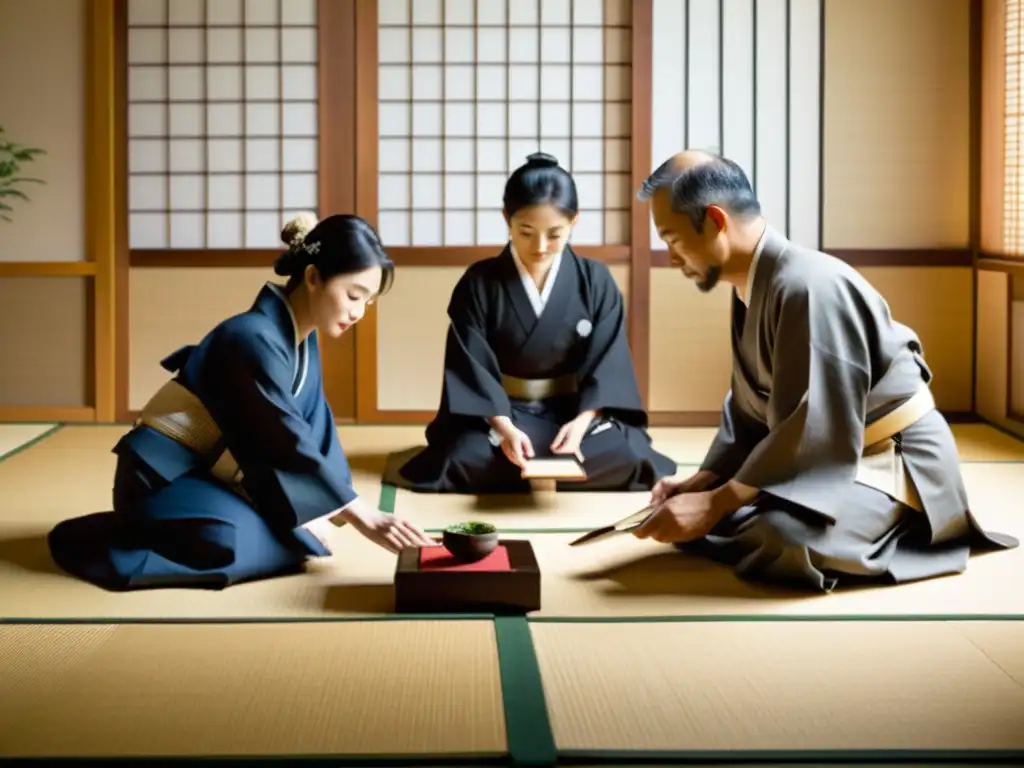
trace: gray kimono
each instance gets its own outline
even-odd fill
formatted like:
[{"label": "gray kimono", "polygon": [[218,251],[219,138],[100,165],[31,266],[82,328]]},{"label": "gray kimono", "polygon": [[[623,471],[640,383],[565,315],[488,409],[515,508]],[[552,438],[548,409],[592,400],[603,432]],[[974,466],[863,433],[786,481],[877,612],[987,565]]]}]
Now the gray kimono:
[{"label": "gray kimono", "polygon": [[916,333],[893,320],[886,302],[856,270],[831,256],[794,245],[768,226],[751,271],[746,305],[734,294],[732,313],[733,374],[719,430],[702,465],[724,481],[732,479],[763,491],[754,502],[724,519],[705,539],[681,547],[700,551],[734,566],[741,576],[830,590],[837,585],[881,578],[899,582],[965,571],[971,545],[1015,548],[1014,538],[983,532],[969,511],[955,440],[944,418],[935,409],[893,438],[919,497],[924,514],[867,484],[856,482],[866,425],[899,406],[933,378]]}]

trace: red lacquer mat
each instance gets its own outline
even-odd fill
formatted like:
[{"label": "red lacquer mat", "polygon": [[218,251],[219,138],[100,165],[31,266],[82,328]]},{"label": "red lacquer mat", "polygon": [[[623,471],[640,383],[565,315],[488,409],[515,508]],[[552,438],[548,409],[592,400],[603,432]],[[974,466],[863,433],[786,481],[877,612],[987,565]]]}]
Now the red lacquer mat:
[{"label": "red lacquer mat", "polygon": [[442,546],[421,548],[419,571],[447,570],[452,571],[483,571],[487,572],[500,571],[512,571],[506,547],[499,545],[495,550],[479,561],[467,563],[457,559]]}]

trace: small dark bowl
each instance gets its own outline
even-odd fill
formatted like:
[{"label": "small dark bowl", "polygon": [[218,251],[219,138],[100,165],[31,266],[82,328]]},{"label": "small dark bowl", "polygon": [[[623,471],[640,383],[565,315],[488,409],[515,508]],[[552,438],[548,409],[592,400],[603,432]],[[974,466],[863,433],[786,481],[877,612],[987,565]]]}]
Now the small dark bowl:
[{"label": "small dark bowl", "polygon": [[462,525],[456,525],[444,530],[442,536],[442,543],[451,555],[460,560],[467,562],[473,562],[483,559],[496,549],[499,541],[499,533],[494,525],[478,523],[471,523]]}]

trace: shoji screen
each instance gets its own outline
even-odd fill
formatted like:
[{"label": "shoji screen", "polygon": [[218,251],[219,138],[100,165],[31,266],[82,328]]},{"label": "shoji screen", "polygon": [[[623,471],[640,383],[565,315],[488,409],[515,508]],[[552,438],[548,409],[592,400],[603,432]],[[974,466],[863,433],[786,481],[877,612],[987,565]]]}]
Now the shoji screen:
[{"label": "shoji screen", "polygon": [[[632,5],[626,0],[379,0],[377,54],[378,134],[376,180],[379,233],[399,264],[399,278],[391,295],[381,301],[375,317],[375,406],[366,418],[390,421],[426,420],[437,405],[440,393],[449,293],[468,264],[500,252],[509,234],[501,211],[504,186],[509,174],[537,150],[553,155],[576,178],[582,211],[571,241],[578,252],[608,262],[623,288],[628,284],[631,190]],[[366,323],[359,334],[371,333]]]},{"label": "shoji screen", "polygon": [[553,155],[576,176],[584,212],[572,241],[584,245],[628,243],[630,83],[628,6],[596,0],[381,0],[379,4],[379,135],[379,225],[384,241],[394,246],[503,245],[508,231],[500,213],[503,187],[508,174],[538,149]]},{"label": "shoji screen", "polygon": [[277,249],[282,223],[295,212],[317,207],[317,59],[315,2],[298,0],[131,0],[128,5],[128,100],[129,242],[132,249]]}]

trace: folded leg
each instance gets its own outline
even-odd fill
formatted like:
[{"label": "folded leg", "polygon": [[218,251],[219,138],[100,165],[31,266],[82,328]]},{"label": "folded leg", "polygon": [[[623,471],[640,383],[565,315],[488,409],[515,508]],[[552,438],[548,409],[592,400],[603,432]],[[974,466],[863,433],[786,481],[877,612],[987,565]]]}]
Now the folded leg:
[{"label": "folded leg", "polygon": [[115,509],[62,521],[48,535],[49,548],[56,564],[70,574],[112,591],[162,587],[222,588],[238,583],[300,571],[307,556],[331,554],[310,532],[300,529],[275,535],[254,508],[236,494],[215,481],[188,475],[158,486],[144,469],[122,460],[115,486]]},{"label": "folded leg", "polygon": [[464,431],[446,444],[428,446],[414,455],[397,468],[386,470],[384,480],[400,487],[422,492],[473,494],[517,493],[529,491],[529,483],[522,479],[520,470],[508,460],[499,446],[492,442],[487,431],[481,429]]},{"label": "folded leg", "polygon": [[743,508],[724,519],[704,540],[679,546],[681,550],[702,554],[732,566],[739,575],[754,580],[829,592],[838,585],[868,581],[903,582],[962,572],[967,566],[970,546],[962,541],[940,546],[929,545],[929,526],[927,517],[873,488],[855,483],[842,499],[836,498],[835,524],[821,515],[765,493],[755,504]]},{"label": "folded leg", "polygon": [[644,432],[617,422],[605,422],[583,439],[580,449],[584,459],[583,465],[588,477],[585,483],[564,483],[564,490],[607,491],[640,491],[652,489],[659,479],[675,474],[677,467],[673,460],[653,450]]}]

